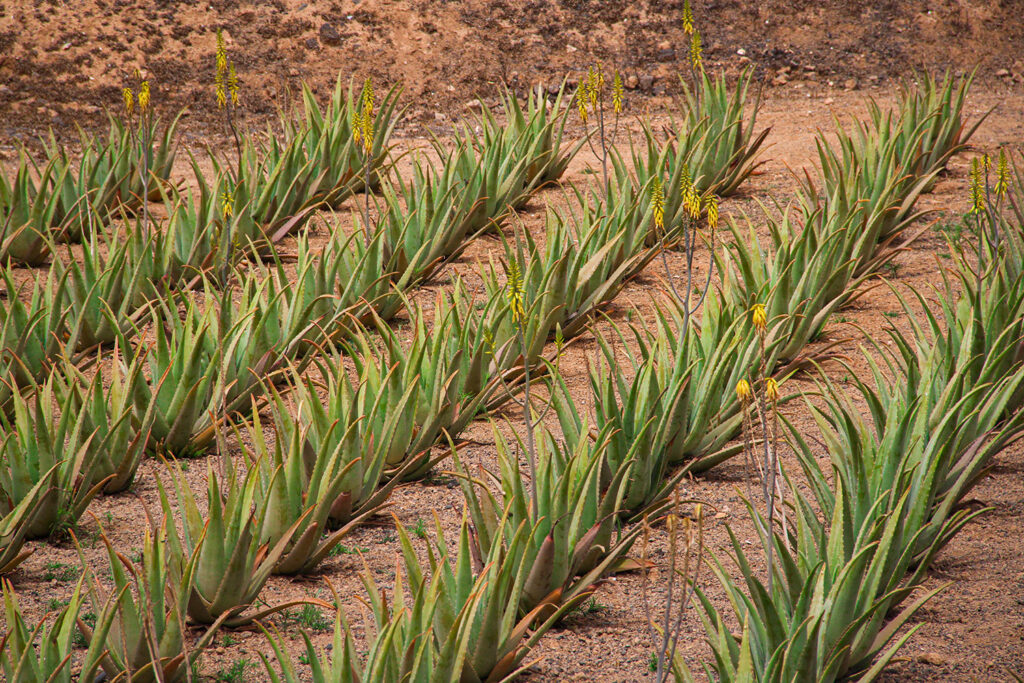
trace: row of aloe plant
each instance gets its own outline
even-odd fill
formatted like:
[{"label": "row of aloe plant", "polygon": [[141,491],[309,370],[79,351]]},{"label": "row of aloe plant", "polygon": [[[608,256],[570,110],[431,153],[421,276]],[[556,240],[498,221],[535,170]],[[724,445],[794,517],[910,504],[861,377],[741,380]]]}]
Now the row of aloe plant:
[{"label": "row of aloe plant", "polygon": [[716,559],[714,572],[727,591],[744,632],[739,638],[730,630],[720,610],[701,595],[708,635],[715,654],[714,672],[723,680],[836,680],[854,675],[871,681],[919,626],[900,633],[911,616],[937,592],[918,589],[935,555],[967,522],[986,511],[960,505],[999,451],[1024,433],[1024,326],[1024,280],[1009,259],[999,258],[981,278],[957,251],[956,284],[948,280],[936,291],[942,304],[938,315],[929,308],[923,295],[914,294],[925,315],[921,319],[907,302],[903,309],[913,328],[910,336],[889,329],[893,352],[877,343],[875,357],[865,356],[874,373],[874,386],[856,379],[857,397],[868,405],[868,418],[862,417],[851,397],[825,382],[826,409],[811,406],[832,466],[831,476],[824,471],[813,448],[793,426],[788,431],[813,495],[809,498],[793,487],[794,523],[788,536],[769,526],[752,505],[763,546],[779,559],[769,569],[775,578],[766,586],[753,570],[746,550],[734,539],[732,554],[743,575],[739,585]]},{"label": "row of aloe plant", "polygon": [[[641,356],[622,362],[610,344],[603,344],[606,367],[592,369],[591,380],[600,427],[606,420],[617,425],[621,438],[647,439],[651,471],[686,461],[693,471],[701,471],[741,451],[726,444],[740,432],[742,411],[733,389],[739,381],[773,374],[781,378],[810,363],[828,357],[830,344],[807,351],[834,313],[864,292],[864,283],[913,239],[904,237],[909,226],[922,215],[912,209],[917,199],[939,171],[937,164],[918,162],[916,154],[944,160],[961,148],[974,128],[964,128],[962,98],[952,95],[970,84],[949,77],[936,96],[931,79],[922,87],[927,97],[911,89],[904,95],[898,119],[876,113],[870,123],[856,123],[853,136],[840,131],[839,153],[819,137],[819,157],[823,167],[821,192],[809,180],[794,205],[778,211],[762,209],[772,247],[763,246],[749,217],[747,230],[728,220],[729,241],[725,249],[711,251],[722,282],[718,288],[693,286],[666,306],[656,306],[657,330],[633,329],[629,335],[639,342]],[[666,229],[674,212],[681,214],[679,235],[685,239],[693,230],[683,198],[675,210],[666,191],[660,195]],[[705,302],[701,322],[691,323],[691,298]],[[757,310],[764,316],[764,327],[750,325],[750,311]],[[646,496],[659,495],[660,486],[648,485]],[[934,105],[928,110],[919,104],[922,97]],[[915,176],[906,169],[922,168],[923,176]],[[914,131],[912,137],[896,135],[895,131]]]},{"label": "row of aloe plant", "polygon": [[43,141],[45,164],[39,165],[23,150],[13,179],[0,178],[0,261],[36,266],[44,262],[58,241],[78,241],[95,233],[97,229],[119,215],[123,210],[134,211],[143,206],[143,194],[155,196],[160,188],[168,183],[177,148],[175,136],[179,116],[162,126],[156,117],[144,117],[138,123],[111,115],[109,138],[106,142],[81,132],[78,157],[74,158],[51,134],[48,141]]}]

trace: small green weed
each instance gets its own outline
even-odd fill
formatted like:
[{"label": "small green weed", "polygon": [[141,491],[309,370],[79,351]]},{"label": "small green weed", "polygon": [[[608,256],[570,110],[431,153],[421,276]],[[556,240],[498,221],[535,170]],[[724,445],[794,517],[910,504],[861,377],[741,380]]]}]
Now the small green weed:
[{"label": "small green weed", "polygon": [[222,669],[214,675],[214,680],[220,683],[240,683],[246,679],[246,670],[250,663],[248,659],[243,658],[235,661],[231,666],[226,669]]},{"label": "small green weed", "polygon": [[415,527],[413,528],[413,532],[415,536],[421,539],[426,540],[427,536],[427,532],[425,526],[424,520],[422,518],[418,518]]},{"label": "small green weed", "polygon": [[342,544],[337,544],[328,552],[328,556],[333,557],[341,555],[354,555],[362,552],[364,553],[369,551],[369,548],[365,547],[346,546]]},{"label": "small green weed", "polygon": [[43,579],[46,581],[69,582],[78,578],[80,572],[75,566],[59,562],[52,561],[47,563],[44,567]]}]

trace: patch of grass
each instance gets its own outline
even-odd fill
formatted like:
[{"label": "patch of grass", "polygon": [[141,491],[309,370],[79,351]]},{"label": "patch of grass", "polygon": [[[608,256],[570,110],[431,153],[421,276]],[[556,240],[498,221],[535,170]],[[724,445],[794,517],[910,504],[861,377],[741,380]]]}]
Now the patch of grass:
[{"label": "patch of grass", "polygon": [[68,605],[69,601],[67,600],[63,600],[52,598],[47,602],[47,607],[48,611],[54,611],[58,612]]},{"label": "patch of grass", "polygon": [[887,311],[882,314],[886,317],[893,319],[900,317],[902,313],[898,311]]},{"label": "patch of grass", "polygon": [[658,658],[657,653],[653,652],[649,656],[648,667],[649,671],[653,672],[657,671]]},{"label": "patch of grass", "polygon": [[386,544],[395,542],[397,539],[396,535],[392,533],[386,533],[381,539],[377,541],[377,544]]},{"label": "patch of grass", "polygon": [[219,670],[214,676],[214,680],[220,683],[240,683],[246,680],[246,670],[250,663],[248,659],[243,658],[235,661],[229,668]]},{"label": "patch of grass", "polygon": [[962,240],[965,234],[970,235],[974,235],[974,227],[967,222],[964,216],[954,216],[947,219],[947,215],[943,215],[940,219],[933,227],[934,230],[944,235],[954,244],[959,244]]},{"label": "patch of grass", "polygon": [[77,579],[80,573],[79,569],[76,566],[54,561],[45,564],[43,578],[46,581],[69,582]]},{"label": "patch of grass", "polygon": [[413,534],[417,537],[426,541],[427,537],[427,532],[425,526],[424,520],[422,518],[418,518],[415,526],[413,529]]},{"label": "patch of grass", "polygon": [[286,621],[297,624],[304,629],[316,632],[324,632],[330,630],[333,626],[333,622],[322,614],[321,609],[313,605],[306,604],[298,611],[287,610],[281,614]]},{"label": "patch of grass", "polygon": [[598,602],[593,596],[587,601],[581,603],[571,610],[567,616],[572,616],[576,615],[583,616],[602,612],[608,609],[608,606]]},{"label": "patch of grass", "polygon": [[364,547],[347,546],[342,544],[337,544],[328,552],[328,556],[333,557],[341,555],[354,555],[363,552],[368,552],[370,548]]},{"label": "patch of grass", "polygon": [[232,634],[228,634],[223,637],[222,642],[222,646],[229,647],[238,644],[240,641],[236,638],[231,635]]}]

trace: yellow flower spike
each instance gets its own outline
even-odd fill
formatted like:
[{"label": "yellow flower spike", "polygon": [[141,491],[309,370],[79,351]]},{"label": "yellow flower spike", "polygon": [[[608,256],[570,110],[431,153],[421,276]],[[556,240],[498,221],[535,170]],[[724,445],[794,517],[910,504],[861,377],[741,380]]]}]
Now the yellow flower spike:
[{"label": "yellow flower spike", "polygon": [[713,231],[717,229],[719,218],[719,212],[718,199],[715,195],[711,195],[706,202],[707,209],[707,217],[709,228]]},{"label": "yellow flower spike", "polygon": [[225,76],[227,69],[226,47],[221,30],[218,28],[216,32],[216,60],[217,78],[221,79]]},{"label": "yellow flower spike", "polygon": [[689,216],[693,220],[699,219],[701,209],[701,198],[694,185],[690,184],[685,190],[683,194],[683,205]]},{"label": "yellow flower spike", "polygon": [[232,60],[229,66],[228,72],[227,85],[231,103],[233,106],[237,106],[239,102],[239,86],[235,67]]},{"label": "yellow flower spike", "polygon": [[225,189],[222,193],[222,212],[225,219],[233,217],[233,195],[230,189]]},{"label": "yellow flower spike", "polygon": [[594,67],[588,68],[587,85],[587,93],[590,105],[596,113],[599,94],[599,90],[598,83],[599,77]]},{"label": "yellow flower spike", "polygon": [[1003,198],[1008,194],[1009,180],[1009,175],[1008,160],[1004,150],[1000,148],[996,174],[996,182],[994,188],[994,193],[997,199]]},{"label": "yellow flower spike", "polygon": [[507,291],[507,299],[510,306],[513,323],[518,325],[524,322],[525,318],[523,284],[521,272],[517,261],[510,261],[508,270]]},{"label": "yellow flower spike", "polygon": [[664,229],[664,221],[665,203],[664,192],[661,179],[660,177],[655,176],[651,189],[651,203],[653,211],[653,215],[656,228],[660,229]]},{"label": "yellow flower spike", "polygon": [[982,160],[984,172],[987,174],[990,170],[991,166],[991,160],[989,155],[987,152],[983,154]]},{"label": "yellow flower spike", "polygon": [[225,83],[225,79],[227,75],[227,63],[226,50],[223,37],[220,29],[218,28],[216,34],[216,48],[215,59],[216,63],[215,80],[215,95],[218,108],[222,108],[226,105]]},{"label": "yellow flower spike", "polygon": [[596,69],[596,83],[598,94],[602,93],[604,88],[605,83],[605,79],[602,62],[598,62]]},{"label": "yellow flower spike", "polygon": [[612,90],[612,95],[613,109],[615,114],[621,113],[623,101],[623,85],[620,73],[617,69],[614,74]]},{"label": "yellow flower spike", "polygon": [[577,94],[577,104],[580,117],[584,124],[588,124],[588,114],[587,105],[588,93],[585,85],[581,85],[580,89]]},{"label": "yellow flower spike", "polygon": [[978,157],[972,160],[972,166],[970,174],[971,182],[970,189],[971,207],[968,214],[980,214],[984,212],[984,186],[982,164]]},{"label": "yellow flower spike", "polygon": [[683,10],[682,21],[684,33],[687,35],[691,35],[694,31],[694,18],[691,5],[690,0],[685,0]]},{"label": "yellow flower spike", "polygon": [[690,59],[692,67],[695,71],[702,71],[703,67],[702,58],[702,42],[700,32],[695,30],[692,35],[691,39],[690,54]]},{"label": "yellow flower spike", "polygon": [[148,110],[150,102],[150,86],[148,81],[143,81],[140,86],[140,89],[138,97],[138,102],[140,113],[144,113]]},{"label": "yellow flower spike", "polygon": [[752,324],[759,335],[764,335],[766,331],[767,321],[766,311],[763,304],[757,303],[752,306],[750,310]]},{"label": "yellow flower spike", "polygon": [[741,379],[737,382],[736,389],[737,398],[744,406],[750,402],[752,394],[750,385],[746,379]]},{"label": "yellow flower spike", "polygon": [[361,142],[362,128],[362,111],[357,108],[353,108],[351,115],[351,119],[352,133],[354,141],[357,145]]},{"label": "yellow flower spike", "polygon": [[367,77],[364,82],[361,98],[364,111],[370,112],[371,114],[375,105],[375,94],[371,78]]},{"label": "yellow flower spike", "polygon": [[765,382],[765,399],[771,404],[776,404],[779,399],[779,390],[777,381],[773,378],[767,378]]},{"label": "yellow flower spike", "polygon": [[124,110],[126,117],[131,117],[134,110],[134,101],[133,92],[129,87],[125,87],[122,92]]},{"label": "yellow flower spike", "polygon": [[374,122],[372,116],[370,116],[368,112],[364,112],[362,119],[362,140],[364,148],[364,152],[368,155],[372,153],[373,149],[374,133]]}]

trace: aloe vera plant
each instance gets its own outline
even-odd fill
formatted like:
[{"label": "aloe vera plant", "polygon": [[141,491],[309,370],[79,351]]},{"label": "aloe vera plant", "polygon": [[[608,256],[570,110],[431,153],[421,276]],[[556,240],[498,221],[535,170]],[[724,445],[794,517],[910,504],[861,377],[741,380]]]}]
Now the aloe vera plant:
[{"label": "aloe vera plant", "polygon": [[899,116],[895,124],[885,119],[880,110],[871,104],[871,116],[877,129],[890,128],[886,134],[897,138],[904,168],[915,176],[924,177],[943,169],[951,157],[964,149],[967,143],[991,111],[987,112],[970,124],[964,119],[966,98],[976,72],[960,76],[947,72],[941,82],[928,72],[912,74],[911,82],[905,80],[901,83],[898,101]]},{"label": "aloe vera plant", "polygon": [[[528,486],[523,479],[516,453],[496,430],[500,475],[469,472],[455,459],[473,527],[474,556],[478,561],[500,550],[508,563],[525,568],[519,602],[522,615],[542,608],[549,612],[592,592],[597,581],[620,566],[641,529],[637,527],[625,532],[618,528],[618,516],[625,511],[634,470],[635,450],[617,462],[609,447],[613,436],[611,427],[603,429],[591,440],[588,426],[578,432],[566,434],[565,443],[561,445],[548,430],[538,430],[536,464],[537,479]],[[499,498],[484,485],[488,479],[497,480],[502,490]]]},{"label": "aloe vera plant", "polygon": [[[376,627],[364,663],[358,655],[353,632],[340,609],[337,617],[331,654],[319,654],[307,635],[303,635],[314,681],[379,682],[402,680],[418,683],[495,683],[513,680],[526,666],[525,659],[545,632],[590,593],[584,593],[550,613],[546,604],[522,616],[518,609],[523,573],[530,569],[503,558],[500,548],[486,558],[484,564],[475,571],[470,526],[464,521],[460,529],[455,556],[448,548],[439,524],[428,548],[428,568],[421,565],[404,527],[397,525],[406,572],[397,571],[390,599],[367,571],[362,576]],[[263,661],[272,682],[293,683],[300,680],[283,640],[276,635],[266,632],[281,668],[280,674],[264,656]]]},{"label": "aloe vera plant", "polygon": [[223,215],[223,205],[219,206],[200,194],[198,198],[191,190],[160,189],[161,196],[168,209],[167,219],[155,230],[147,230],[139,223],[132,225],[121,237],[126,243],[126,267],[140,273],[142,291],[137,303],[160,296],[168,289],[173,290],[200,279],[206,272],[212,277],[223,272],[239,258],[248,244],[231,230],[238,225]]},{"label": "aloe vera plant", "polygon": [[446,165],[439,171],[431,164],[416,159],[413,164],[412,179],[407,183],[399,176],[383,185],[385,202],[381,223],[386,231],[388,245],[394,256],[394,270],[414,281],[428,278],[438,265],[459,255],[468,245],[475,233],[470,230],[481,221],[480,210],[483,200],[477,199],[458,175],[453,165]]},{"label": "aloe vera plant", "polygon": [[[364,155],[355,134],[353,115],[358,109],[359,94],[352,81],[345,87],[339,75],[328,103],[322,109],[309,87],[303,84],[301,113],[295,111],[280,117],[285,139],[299,141],[298,151],[308,163],[305,171],[319,179],[315,192],[327,205],[336,208],[350,195],[363,190],[365,182]],[[369,155],[370,190],[376,189],[386,168],[390,146],[390,139],[403,111],[398,105],[402,87],[395,85],[385,95],[373,115],[373,137]]]},{"label": "aloe vera plant", "polygon": [[[851,133],[837,123],[838,150],[819,136],[816,142],[821,170],[821,191],[807,175],[803,181],[800,199],[806,214],[824,204],[822,228],[844,223],[848,217],[863,206],[862,227],[853,238],[861,248],[853,253],[859,260],[858,267],[862,270],[879,246],[886,246],[899,236],[917,219],[927,212],[915,212],[915,204],[920,196],[934,180],[938,168],[918,176],[903,157],[899,140],[888,134],[883,124],[855,121]],[[925,132],[922,124],[916,134],[917,145],[922,141]],[[891,122],[891,117],[879,120]]]},{"label": "aloe vera plant", "polygon": [[[1024,414],[1015,401],[1024,380],[1024,365],[1015,355],[1021,333],[1019,317],[993,315],[994,329],[988,330],[971,310],[981,300],[971,296],[958,307],[946,306],[947,324],[944,328],[926,307],[926,325],[920,325],[907,305],[914,331],[910,339],[895,330],[889,332],[895,350],[882,367],[869,357],[876,387],[856,380],[857,390],[868,406],[868,417],[832,385],[825,383],[826,409],[811,406],[832,463],[833,477],[826,476],[811,446],[790,426],[791,438],[814,496],[813,504],[795,489],[795,531],[787,538],[773,531],[752,507],[764,549],[779,558],[770,568],[776,580],[767,587],[755,576],[739,542],[733,538],[733,551],[748,589],[746,595],[716,560],[715,573],[728,593],[745,631],[737,640],[708,598],[701,598],[719,677],[729,680],[835,680],[855,675],[872,681],[915,629],[895,640],[896,633],[936,590],[902,605],[919,584],[936,553],[969,521],[983,512],[958,506],[997,452],[1024,432]],[[898,614],[886,623],[887,615],[899,608]],[[999,292],[991,299],[1006,301]]]},{"label": "aloe vera plant", "polygon": [[389,435],[378,447],[385,447],[384,464],[388,475],[411,479],[424,476],[432,466],[431,447],[446,433],[458,433],[474,416],[483,396],[464,391],[463,383],[466,379],[458,367],[451,367],[451,361],[459,362],[459,350],[452,357],[447,346],[451,340],[428,332],[421,314],[416,316],[416,326],[412,345],[404,349],[396,334],[379,320],[376,328],[383,337],[383,348],[379,352],[366,334],[357,334],[347,343],[364,396],[360,401],[366,408],[375,407],[373,421],[365,426],[369,434]]},{"label": "aloe vera plant", "polygon": [[295,372],[288,403],[277,391],[273,392],[275,437],[273,447],[268,447],[258,413],[254,413],[250,434],[254,446],[246,457],[259,473],[256,501],[268,509],[260,530],[260,539],[273,546],[301,519],[302,530],[293,536],[275,565],[274,573],[289,574],[312,571],[354,526],[383,507],[400,478],[384,479],[392,441],[402,439],[395,431],[408,404],[409,391],[397,405],[373,394],[365,380],[354,386],[343,371],[340,361],[319,363],[326,386],[326,405],[321,402],[317,383]]},{"label": "aloe vera plant", "polygon": [[24,549],[24,542],[36,515],[52,503],[52,499],[56,496],[56,481],[57,471],[56,466],[48,472],[15,504],[6,499],[0,507],[0,559],[0,577],[10,573],[34,551]]},{"label": "aloe vera plant", "polygon": [[3,279],[7,296],[0,306],[0,376],[4,381],[0,383],[0,405],[6,406],[13,392],[29,387],[43,379],[56,358],[61,356],[72,357],[77,344],[72,330],[68,331],[65,323],[67,314],[58,303],[63,297],[66,280],[55,278],[52,272],[45,279],[38,276],[32,281],[29,297],[23,297],[9,270],[3,269]]},{"label": "aloe vera plant", "polygon": [[[522,155],[529,159],[526,171],[526,178],[535,178],[539,186],[559,180],[572,160],[585,143],[585,138],[563,146],[564,131],[571,108],[571,97],[567,97],[566,84],[564,80],[551,102],[540,84],[528,92],[523,106],[513,92],[505,87],[501,96],[501,108],[506,124],[507,135],[521,141]],[[484,115],[490,126],[497,129],[498,125],[489,110],[485,110]]]},{"label": "aloe vera plant", "polygon": [[[284,603],[247,613],[289,545],[304,527],[307,516],[302,517],[282,532],[272,546],[259,537],[268,517],[276,512],[267,504],[256,505],[260,481],[260,467],[252,467],[243,479],[235,470],[235,464],[227,454],[223,454],[224,474],[218,477],[212,464],[208,465],[207,507],[204,515],[180,470],[171,466],[182,522],[181,534],[167,524],[168,561],[182,564],[190,590],[187,599],[187,614],[192,620],[205,625],[221,624],[231,628],[247,624],[298,604],[321,603],[310,598]],[[173,518],[168,495],[161,484],[161,502],[165,516]]]},{"label": "aloe vera plant", "polygon": [[[102,672],[110,680],[121,680],[133,683],[172,682],[186,680],[187,672],[212,641],[226,615],[209,626],[194,643],[185,644],[185,619],[191,587],[184,566],[167,552],[167,525],[171,520],[165,519],[160,531],[146,530],[138,565],[117,551],[106,536],[101,534],[107,553],[112,589],[105,589],[92,570],[87,573],[88,598],[92,613],[96,615],[95,625],[90,625],[80,618],[76,621],[88,647],[81,667],[80,679],[92,681]],[[79,545],[79,553],[83,566],[88,566]]]},{"label": "aloe vera plant", "polygon": [[[830,224],[833,219],[823,219],[824,208],[803,214],[803,228],[795,226],[789,206],[778,220],[772,219],[765,210],[771,244],[770,249],[763,246],[754,229],[754,223],[747,219],[748,228],[745,232],[734,221],[729,221],[729,230],[733,238],[724,250],[716,254],[719,271],[726,274],[730,284],[723,290],[722,301],[742,312],[759,303],[764,305],[768,319],[772,321],[769,345],[776,339],[784,342],[775,347],[774,354],[779,361],[796,358],[808,343],[817,338],[832,315],[858,296],[858,288],[874,271],[861,274],[854,241],[861,239],[861,210],[857,209],[844,222]],[[870,261],[875,269],[896,255],[891,251]],[[866,249],[874,253],[874,244],[869,241]]]},{"label": "aloe vera plant", "polygon": [[[559,326],[565,338],[570,339],[584,329],[594,315],[655,257],[660,247],[644,247],[645,233],[629,229],[639,208],[637,204],[619,205],[619,211],[605,213],[603,201],[595,195],[576,193],[580,209],[579,215],[571,212],[566,218],[550,208],[547,214],[545,244],[543,252],[528,231],[512,246],[506,246],[506,269],[512,269],[522,281],[525,313],[524,347],[521,354],[532,363],[538,358],[549,335]],[[492,328],[494,342],[499,347],[517,335],[512,317],[507,315]],[[492,296],[505,289],[493,263],[483,274],[487,291]]]},{"label": "aloe vera plant", "polygon": [[523,141],[528,139],[529,131],[525,130],[514,136],[496,124],[492,118],[485,117],[480,121],[481,134],[472,133],[467,123],[461,130],[456,130],[453,139],[454,148],[449,152],[441,142],[435,139],[433,145],[438,155],[466,187],[463,198],[480,207],[467,227],[470,232],[497,229],[513,210],[521,206],[538,184],[539,175],[529,176],[528,171],[534,159],[520,150]]},{"label": "aloe vera plant", "polygon": [[43,488],[53,488],[54,494],[45,496],[28,523],[26,539],[45,537],[75,525],[92,499],[106,486],[114,475],[103,475],[100,459],[88,448],[93,436],[85,431],[86,420],[67,405],[58,407],[55,376],[51,376],[27,399],[16,393],[12,394],[12,416],[0,412],[0,422],[4,435],[0,448],[0,460],[5,464],[0,470],[0,495],[11,507],[37,495],[36,486],[43,481],[49,482]]},{"label": "aloe vera plant", "polygon": [[66,286],[62,288],[63,299],[57,304],[67,310],[66,324],[71,328],[70,335],[77,339],[79,351],[119,341],[125,342],[136,329],[134,319],[138,312],[144,289],[142,274],[139,268],[129,267],[128,252],[120,243],[110,239],[104,239],[97,233],[84,238],[82,242],[83,254],[81,260],[69,256],[68,263],[55,259],[53,267],[57,279],[66,280]]},{"label": "aloe vera plant", "polygon": [[136,374],[132,392],[136,415],[140,418],[152,414],[152,423],[149,445],[151,451],[179,457],[188,457],[202,452],[213,441],[220,416],[216,390],[220,363],[220,344],[216,336],[216,322],[209,307],[204,310],[197,304],[189,302],[183,321],[175,311],[154,309],[152,315],[155,331],[155,340],[146,353],[148,374]]},{"label": "aloe vera plant", "polygon": [[290,319],[312,321],[316,325],[305,334],[307,345],[321,343],[324,339],[337,343],[358,328],[357,323],[367,324],[376,316],[388,321],[406,305],[401,293],[409,284],[408,278],[395,271],[384,230],[378,228],[367,245],[361,237],[359,228],[348,234],[339,225],[335,224],[330,227],[330,237],[318,251],[311,248],[305,235],[299,235],[293,272],[276,255],[273,267],[275,285],[286,303]]},{"label": "aloe vera plant", "polygon": [[[740,74],[734,89],[728,86],[725,76],[712,77],[702,70],[697,92],[682,78],[683,98],[680,103],[681,118],[672,122],[662,136],[645,124],[643,131],[644,138],[639,149],[631,145],[632,164],[640,185],[646,185],[652,177],[669,177],[666,187],[666,225],[674,227],[676,214],[682,208],[681,179],[690,178],[699,194],[731,195],[761,164],[756,160],[771,128],[754,133],[759,100],[748,104],[748,91],[753,81],[753,68],[748,68]],[[619,158],[615,163],[621,173],[625,166]]]},{"label": "aloe vera plant", "polygon": [[[61,183],[68,170],[67,166],[62,164],[60,159],[52,158],[41,168],[35,167],[28,161],[26,153],[22,150],[14,179],[9,182],[5,176],[0,175],[0,262],[6,264],[11,262],[34,266],[42,265],[52,251],[54,228],[60,225],[58,194],[48,191],[49,185]],[[38,182],[32,178],[33,170],[38,176]]]},{"label": "aloe vera plant", "polygon": [[54,215],[54,227],[60,227],[62,238],[75,242],[94,233],[97,228],[114,218],[118,209],[134,210],[143,204],[144,187],[153,199],[158,197],[160,184],[166,184],[175,159],[177,146],[175,135],[179,114],[159,132],[160,122],[158,117],[145,117],[138,128],[110,115],[110,130],[106,142],[80,131],[80,156],[75,162],[51,132],[48,140],[42,140],[47,159],[57,159],[69,170],[59,178],[52,178],[46,189],[57,197],[57,209]]},{"label": "aloe vera plant", "polygon": [[56,614],[51,624],[48,614],[34,627],[27,624],[20,610],[16,596],[10,583],[4,578],[0,583],[0,590],[3,594],[6,629],[0,641],[0,670],[8,683],[71,683],[73,679],[71,668],[72,647],[75,630],[75,620],[81,607],[81,583],[79,583],[68,604]]},{"label": "aloe vera plant", "polygon": [[143,415],[136,414],[133,391],[144,369],[144,351],[129,352],[127,356],[119,347],[115,347],[109,357],[109,369],[105,370],[103,353],[98,358],[98,369],[90,381],[77,368],[68,362],[58,372],[65,378],[56,382],[56,397],[63,410],[77,416],[82,423],[82,433],[90,437],[85,447],[87,459],[93,462],[94,476],[107,480],[102,492],[110,494],[126,490],[133,482],[139,465],[146,452],[156,405],[152,404]]}]

